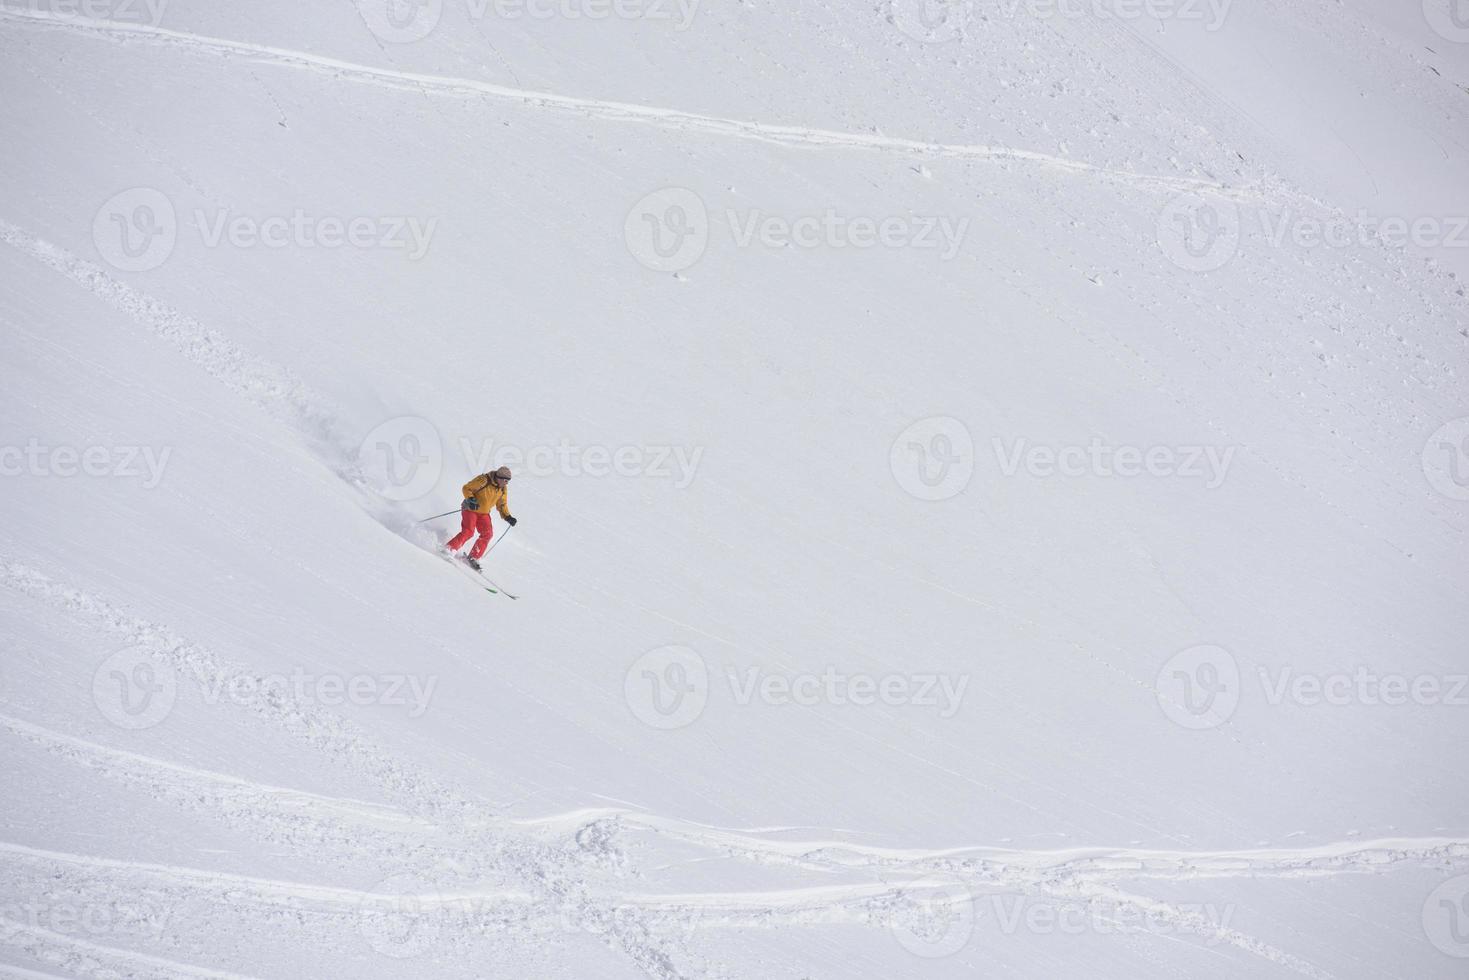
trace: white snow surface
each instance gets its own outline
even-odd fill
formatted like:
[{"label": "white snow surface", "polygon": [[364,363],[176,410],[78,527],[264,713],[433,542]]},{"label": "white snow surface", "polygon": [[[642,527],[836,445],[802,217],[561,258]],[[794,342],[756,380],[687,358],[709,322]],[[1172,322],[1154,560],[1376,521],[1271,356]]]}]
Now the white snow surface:
[{"label": "white snow surface", "polygon": [[[1453,978],[1469,974],[1469,560],[1469,230],[1469,23],[1461,0],[1164,3],[925,0],[541,0],[5,1],[0,13],[0,764],[0,977]],[[499,523],[482,584],[437,556],[466,479],[509,462],[514,532]]]}]

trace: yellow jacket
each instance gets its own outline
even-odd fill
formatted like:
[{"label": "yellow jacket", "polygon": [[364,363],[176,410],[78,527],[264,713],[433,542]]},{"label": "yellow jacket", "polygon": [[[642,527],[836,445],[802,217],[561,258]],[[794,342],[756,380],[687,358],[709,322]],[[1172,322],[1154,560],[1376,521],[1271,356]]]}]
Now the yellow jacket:
[{"label": "yellow jacket", "polygon": [[480,513],[488,513],[492,507],[497,510],[502,518],[511,518],[508,506],[508,488],[502,485],[497,487],[489,478],[489,474],[481,474],[464,485],[461,490],[466,501],[472,500],[474,504],[472,509]]}]

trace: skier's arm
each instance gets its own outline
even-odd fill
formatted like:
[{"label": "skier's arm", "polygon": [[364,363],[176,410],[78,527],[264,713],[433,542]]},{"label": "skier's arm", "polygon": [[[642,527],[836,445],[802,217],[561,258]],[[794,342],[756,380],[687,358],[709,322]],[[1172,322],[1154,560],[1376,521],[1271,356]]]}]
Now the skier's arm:
[{"label": "skier's arm", "polygon": [[478,510],[477,494],[483,489],[487,481],[483,474],[466,483],[461,489],[464,500],[463,509]]},{"label": "skier's arm", "polygon": [[508,505],[508,490],[502,493],[496,506],[500,515],[512,528],[517,522],[516,518],[510,513]]}]

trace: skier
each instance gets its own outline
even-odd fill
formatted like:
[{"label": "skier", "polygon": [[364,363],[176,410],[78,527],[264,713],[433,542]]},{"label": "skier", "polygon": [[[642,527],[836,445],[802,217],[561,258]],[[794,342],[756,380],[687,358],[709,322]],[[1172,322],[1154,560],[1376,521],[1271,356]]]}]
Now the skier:
[{"label": "skier", "polygon": [[496,470],[477,476],[462,487],[464,498],[461,508],[461,531],[444,546],[452,556],[478,531],[479,536],[465,561],[476,571],[480,570],[479,559],[486,551],[494,533],[490,509],[497,509],[505,523],[513,528],[518,521],[508,510],[508,484],[512,475],[509,467],[501,466]]}]

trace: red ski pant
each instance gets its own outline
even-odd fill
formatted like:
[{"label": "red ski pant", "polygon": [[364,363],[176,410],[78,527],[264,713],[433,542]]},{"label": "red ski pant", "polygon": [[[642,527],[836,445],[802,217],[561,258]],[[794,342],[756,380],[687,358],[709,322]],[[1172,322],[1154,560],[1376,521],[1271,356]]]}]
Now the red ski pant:
[{"label": "red ski pant", "polygon": [[447,547],[452,553],[462,547],[477,531],[479,536],[470,552],[470,557],[477,560],[485,553],[493,535],[493,526],[490,513],[481,513],[464,509],[461,513],[461,531],[447,543]]}]

